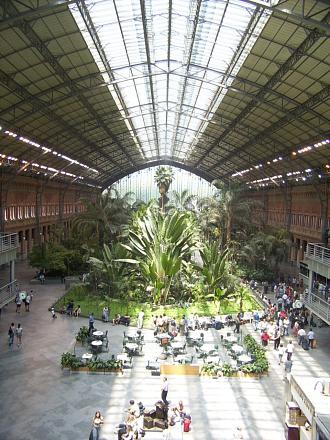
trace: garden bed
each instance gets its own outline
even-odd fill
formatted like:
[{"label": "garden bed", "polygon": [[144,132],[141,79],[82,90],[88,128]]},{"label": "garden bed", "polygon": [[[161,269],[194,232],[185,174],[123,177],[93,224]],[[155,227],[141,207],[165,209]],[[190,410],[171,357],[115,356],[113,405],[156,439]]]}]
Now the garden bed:
[{"label": "garden bed", "polygon": [[[81,308],[81,317],[87,317],[92,311],[95,319],[101,319],[102,315],[102,310],[106,305],[109,309],[109,315],[111,319],[118,314],[131,317],[131,325],[136,325],[136,319],[138,314],[142,309],[144,312],[144,326],[150,328],[152,324],[152,316],[158,315],[166,315],[175,319],[180,320],[183,315],[197,314],[199,316],[214,316],[219,314],[219,303],[214,301],[196,302],[183,307],[174,304],[170,304],[163,306],[154,305],[149,303],[143,303],[110,298],[90,293],[89,288],[85,285],[79,285],[73,287],[53,305],[56,311],[59,311],[71,301],[77,306],[79,304]],[[220,308],[220,314],[230,314],[234,315],[239,312],[240,308],[239,301],[228,302],[222,301]],[[259,309],[259,305],[252,295],[243,301],[243,311],[249,311]]]},{"label": "garden bed", "polygon": [[123,365],[122,361],[118,361],[114,359],[103,360],[99,359],[93,359],[89,361],[85,362],[70,352],[62,353],[61,362],[61,366],[63,370],[69,370],[76,373],[80,372],[99,373],[103,374],[110,373],[117,373],[119,372],[123,374]]}]

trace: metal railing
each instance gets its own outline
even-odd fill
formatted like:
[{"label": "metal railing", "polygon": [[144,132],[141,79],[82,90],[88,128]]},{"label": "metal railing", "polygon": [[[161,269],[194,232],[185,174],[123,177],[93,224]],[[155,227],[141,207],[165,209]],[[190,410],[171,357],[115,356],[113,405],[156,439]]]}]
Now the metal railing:
[{"label": "metal railing", "polygon": [[1,234],[0,237],[0,253],[10,251],[8,250],[13,250],[19,247],[18,236],[17,232],[12,234],[7,234],[9,235],[3,234]]},{"label": "metal railing", "polygon": [[0,308],[1,308],[15,299],[16,295],[16,285],[17,281],[15,280],[5,285],[0,288]]},{"label": "metal railing", "polygon": [[307,247],[305,254],[305,259],[306,257],[320,262],[327,265],[330,265],[330,249],[326,247],[322,246],[322,244],[316,243],[309,243],[308,242]]},{"label": "metal railing", "polygon": [[317,295],[313,293],[306,293],[304,296],[304,302],[305,304],[309,309],[323,320],[329,324],[330,324],[330,305],[328,302],[321,298]]}]

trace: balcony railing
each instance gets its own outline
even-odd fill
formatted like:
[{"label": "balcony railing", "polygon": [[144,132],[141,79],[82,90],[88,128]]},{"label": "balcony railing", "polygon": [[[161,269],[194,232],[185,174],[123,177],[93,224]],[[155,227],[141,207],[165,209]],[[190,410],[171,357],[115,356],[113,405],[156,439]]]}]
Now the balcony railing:
[{"label": "balcony railing", "polygon": [[10,250],[14,250],[14,249],[18,248],[19,244],[18,239],[18,234],[14,233],[13,234],[5,235],[0,235],[0,253],[6,252]]},{"label": "balcony railing", "polygon": [[321,244],[315,243],[308,243],[307,248],[305,254],[305,258],[309,258],[327,265],[330,265],[330,249],[325,247]]},{"label": "balcony railing", "polygon": [[330,304],[326,301],[313,293],[307,293],[304,298],[304,302],[307,307],[320,318],[324,321],[330,325]]},{"label": "balcony railing", "polygon": [[16,280],[13,281],[5,285],[0,288],[0,308],[14,300],[16,295]]}]

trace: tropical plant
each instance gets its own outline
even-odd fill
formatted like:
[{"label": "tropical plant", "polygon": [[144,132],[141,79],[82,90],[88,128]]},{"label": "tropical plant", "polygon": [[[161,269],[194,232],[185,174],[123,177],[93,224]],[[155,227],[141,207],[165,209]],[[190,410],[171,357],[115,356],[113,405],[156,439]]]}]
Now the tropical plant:
[{"label": "tropical plant", "polygon": [[173,206],[176,210],[181,211],[193,211],[195,207],[194,204],[195,199],[196,201],[196,196],[189,193],[189,190],[186,189],[181,192],[174,190],[171,193],[171,206]]},{"label": "tropical plant", "polygon": [[83,240],[93,238],[97,238],[100,248],[105,243],[112,241],[122,232],[129,219],[130,205],[132,198],[132,193],[126,193],[122,197],[116,189],[110,189],[95,200],[83,200],[86,208],[84,212],[78,214],[75,218],[73,224],[74,229],[79,230],[83,237]]},{"label": "tropical plant", "polygon": [[214,298],[216,288],[219,287],[220,283],[222,280],[226,271],[226,264],[228,251],[220,252],[216,242],[210,244],[206,243],[200,251],[200,255],[202,260],[202,266],[196,266],[198,267],[203,278],[206,290],[206,296]]},{"label": "tropical plant", "polygon": [[173,212],[164,217],[158,210],[155,211],[149,208],[143,218],[137,220],[135,227],[130,230],[128,244],[123,246],[130,251],[135,260],[129,259],[117,260],[140,265],[139,269],[148,286],[152,287],[151,292],[155,303],[166,303],[174,277],[178,274],[182,266],[182,261],[190,258],[192,253],[196,247],[196,231],[193,227],[190,216],[186,213]]},{"label": "tropical plant", "polygon": [[28,256],[29,263],[32,267],[39,268],[43,268],[48,274],[57,275],[67,274],[70,260],[72,259],[75,252],[67,249],[62,245],[58,243],[53,242],[49,242],[34,246],[32,250]]},{"label": "tropical plant", "polygon": [[172,168],[168,167],[160,167],[156,170],[155,175],[155,181],[158,187],[160,195],[159,203],[160,209],[163,214],[165,213],[165,204],[168,200],[167,195],[166,195],[173,180],[174,176],[174,174]]},{"label": "tropical plant", "polygon": [[122,260],[126,262],[135,262],[135,260],[129,261],[127,258],[127,250],[119,243],[115,243],[110,247],[104,243],[102,253],[102,257],[99,259],[94,257],[90,257],[89,261],[91,265],[92,272],[96,270],[98,276],[97,277],[102,283],[101,287],[104,285],[107,289],[109,296],[111,291],[115,294],[125,287],[127,278],[123,279],[127,274],[127,267]]},{"label": "tropical plant", "polygon": [[76,340],[77,342],[81,342],[83,344],[85,343],[89,335],[89,331],[88,327],[84,326],[82,326],[79,330],[76,336]]}]

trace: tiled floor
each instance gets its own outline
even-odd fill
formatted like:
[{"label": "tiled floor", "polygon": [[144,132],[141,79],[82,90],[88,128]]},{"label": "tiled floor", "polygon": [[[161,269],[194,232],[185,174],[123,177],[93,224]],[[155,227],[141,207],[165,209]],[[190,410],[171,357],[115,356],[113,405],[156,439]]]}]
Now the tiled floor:
[{"label": "tiled floor", "polygon": [[[131,397],[149,406],[159,399],[162,378],[153,376],[145,368],[147,359],[155,357],[159,349],[153,341],[152,331],[145,331],[147,343],[143,356],[135,359],[133,370],[125,370],[124,375],[64,374],[59,366],[60,354],[72,348],[75,332],[88,320],[60,316],[53,321],[48,310],[50,304],[63,293],[63,286],[59,285],[31,286],[36,292],[29,313],[23,311],[16,316],[14,304],[9,305],[2,313],[0,320],[0,394],[0,440],[79,440],[88,439],[92,416],[98,408],[106,418],[101,435],[102,440],[115,440],[114,427],[123,420],[124,412]],[[268,376],[261,379],[213,379],[202,377],[169,377],[169,401],[176,402],[182,399],[192,415],[191,433],[186,434],[175,428],[167,437],[173,440],[185,439],[190,440],[233,440],[238,426],[242,428],[244,440],[283,440],[284,387],[282,367],[277,365],[275,352],[269,347],[269,358],[272,365]],[[299,346],[294,355],[294,372],[316,376],[330,376],[329,365],[329,328],[316,329],[320,348],[305,353]],[[97,328],[109,331],[110,354],[120,352],[124,327],[97,322]],[[7,345],[7,331],[11,321],[21,322],[24,330],[22,347],[9,352]],[[31,289],[28,281],[35,273],[23,264],[18,264],[18,277],[21,281],[21,287]],[[164,436],[147,432],[145,440],[156,440]],[[251,326],[245,326],[244,331],[253,331]],[[213,339],[210,331],[206,339]]]}]

